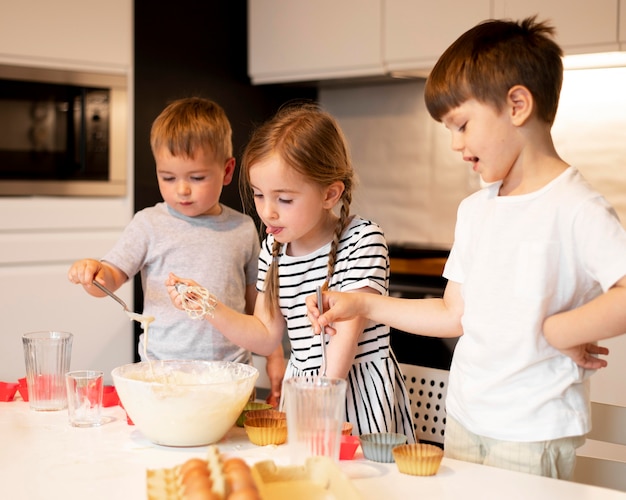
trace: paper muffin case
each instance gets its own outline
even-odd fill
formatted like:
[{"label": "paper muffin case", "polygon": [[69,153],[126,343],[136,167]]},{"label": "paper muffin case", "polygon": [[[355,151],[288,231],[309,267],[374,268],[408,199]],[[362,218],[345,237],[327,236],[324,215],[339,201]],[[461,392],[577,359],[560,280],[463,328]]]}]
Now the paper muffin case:
[{"label": "paper muffin case", "polygon": [[398,468],[401,473],[418,476],[429,476],[434,475],[438,472],[443,456],[443,450],[437,446],[429,444],[420,443],[416,444],[409,444],[398,446],[392,450]]},{"label": "paper muffin case", "polygon": [[286,413],[271,408],[269,409],[259,409],[248,411],[246,415],[246,419],[251,418],[249,419],[264,418],[283,420],[286,420]]},{"label": "paper muffin case", "polygon": [[361,445],[364,457],[369,460],[384,463],[392,463],[394,459],[392,452],[393,448],[406,443],[407,439],[406,435],[397,433],[372,433],[370,434],[364,434],[360,436]]},{"label": "paper muffin case", "polygon": [[241,413],[236,422],[237,427],[243,427],[244,422],[249,412],[254,411],[270,409],[272,408],[272,405],[265,403],[252,401],[247,403]]},{"label": "paper muffin case", "polygon": [[256,445],[261,446],[272,445],[277,445],[285,443],[287,439],[287,425],[286,420],[274,418],[245,418],[244,427],[251,442]]}]

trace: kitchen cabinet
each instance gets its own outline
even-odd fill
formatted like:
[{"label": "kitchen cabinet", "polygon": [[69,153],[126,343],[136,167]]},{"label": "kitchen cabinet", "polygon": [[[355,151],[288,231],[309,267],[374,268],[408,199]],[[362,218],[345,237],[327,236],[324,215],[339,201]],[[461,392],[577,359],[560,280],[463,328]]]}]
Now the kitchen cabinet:
[{"label": "kitchen cabinet", "polygon": [[[133,325],[113,300],[92,298],[79,286],[70,284],[67,278],[68,268],[74,260],[87,257],[99,258],[109,249],[133,215],[132,183],[132,164],[133,152],[132,113],[127,113],[125,128],[127,149],[119,153],[127,169],[128,186],[125,197],[70,197],[0,196],[0,308],[2,315],[0,334],[0,380],[11,381],[25,374],[21,335],[27,331],[57,329],[74,333],[71,367],[79,369],[101,369],[109,381],[111,368],[132,361],[134,353]],[[19,2],[0,0],[0,64],[17,65],[39,68],[96,71],[125,74],[129,79],[127,107],[133,110],[133,41],[133,0],[111,0],[104,2],[89,0],[23,0]],[[127,284],[119,290],[120,296],[132,305],[132,284]]]},{"label": "kitchen cabinet", "polygon": [[319,0],[314,2],[286,0],[249,0],[249,73],[254,83],[270,83],[336,79],[364,76],[381,76],[390,74],[426,76],[442,52],[461,34],[479,22],[491,18],[521,19],[536,14],[540,20],[550,20],[556,28],[556,38],[566,54],[602,52],[626,49],[626,0],[504,0],[441,0],[437,2],[422,0]]},{"label": "kitchen cabinet", "polygon": [[425,76],[448,46],[461,34],[474,25],[490,17],[490,0],[468,0],[461,2],[454,0],[425,1],[403,0],[386,0],[384,20],[384,56],[386,69],[392,73],[406,71],[419,74],[420,68]]},{"label": "kitchen cabinet", "polygon": [[348,77],[364,77],[383,74],[382,51],[382,0],[248,0],[249,28],[249,74],[255,84],[294,81],[307,81]]},{"label": "kitchen cabinet", "polygon": [[[86,257],[99,258],[113,245],[132,213],[127,198],[100,199],[72,199],[36,197],[0,197],[0,309],[2,313],[2,326],[0,330],[0,381],[13,381],[25,374],[21,335],[29,331],[54,329],[68,331],[74,334],[71,367],[77,369],[102,369],[108,382],[112,367],[132,362],[135,349],[132,324],[117,303],[107,298],[96,298],[89,295],[79,286],[71,284],[66,277],[72,261]],[[118,291],[122,299],[132,305],[132,285],[127,283]]]},{"label": "kitchen cabinet", "polygon": [[566,54],[573,54],[614,51],[619,50],[618,23],[618,0],[596,0],[592,2],[584,0],[494,0],[494,17],[519,19],[537,14],[539,20],[549,20],[556,27],[556,40],[561,46]]},{"label": "kitchen cabinet", "polygon": [[133,4],[132,0],[109,0],[105,2],[93,0],[22,0],[18,2],[7,0],[0,0],[0,59],[9,63],[19,62],[33,66],[55,66],[70,69],[78,67],[85,69],[105,68],[111,70],[127,71],[132,66],[132,22]]}]

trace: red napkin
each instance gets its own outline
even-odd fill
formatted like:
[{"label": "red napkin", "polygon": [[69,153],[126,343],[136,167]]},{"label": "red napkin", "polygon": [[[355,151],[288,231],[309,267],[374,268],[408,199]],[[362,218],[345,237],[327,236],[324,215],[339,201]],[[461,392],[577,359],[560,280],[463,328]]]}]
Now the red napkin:
[{"label": "red napkin", "polygon": [[19,387],[19,383],[4,382],[0,382],[0,401],[5,402],[13,401],[15,395]]},{"label": "red napkin", "polygon": [[102,407],[108,407],[115,406],[120,404],[120,401],[114,386],[104,386],[103,389]]},{"label": "red napkin", "polygon": [[18,390],[23,400],[23,401],[28,402],[29,400],[28,392],[27,381],[26,377],[25,377],[18,379],[18,381],[19,385]]},{"label": "red napkin", "polygon": [[127,417],[127,424],[130,425],[134,425],[134,423],[124,408],[120,400],[119,405],[120,407],[125,410]]}]

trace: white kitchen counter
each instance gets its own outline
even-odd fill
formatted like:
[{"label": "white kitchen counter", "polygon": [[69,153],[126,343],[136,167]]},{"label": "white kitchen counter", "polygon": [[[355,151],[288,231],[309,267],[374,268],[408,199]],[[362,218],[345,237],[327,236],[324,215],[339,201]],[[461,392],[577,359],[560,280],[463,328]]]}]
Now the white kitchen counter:
[{"label": "white kitchen counter", "polygon": [[[171,448],[152,444],[133,426],[127,425],[124,411],[117,406],[104,409],[105,415],[110,421],[98,428],[74,428],[69,426],[66,411],[50,412],[36,412],[29,409],[27,402],[0,403],[0,498],[14,500],[60,499],[65,500],[137,500],[146,498],[146,469],[174,467],[192,457],[205,458],[207,447],[187,448]],[[438,475],[430,477],[417,477],[400,474],[395,464],[382,464],[364,460],[359,448],[354,461],[341,461],[340,467],[352,480],[364,499],[426,498],[430,500],[445,499],[521,499],[544,500],[564,499],[625,500],[626,493],[503,470],[444,458]],[[249,442],[243,429],[234,427],[217,446],[223,454],[241,456],[250,464],[267,459],[273,460],[280,465],[286,465],[286,446],[256,447]]]}]

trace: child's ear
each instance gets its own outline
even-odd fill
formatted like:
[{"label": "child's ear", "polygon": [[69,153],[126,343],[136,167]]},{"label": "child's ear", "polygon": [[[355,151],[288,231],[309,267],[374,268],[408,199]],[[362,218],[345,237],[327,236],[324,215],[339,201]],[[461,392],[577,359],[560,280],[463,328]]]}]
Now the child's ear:
[{"label": "child's ear", "polygon": [[345,184],[341,181],[336,181],[330,185],[326,188],[326,192],[324,200],[324,208],[331,209],[337,204],[341,197],[345,189]]},{"label": "child's ear", "polygon": [[532,114],[534,107],[534,100],[532,94],[527,87],[520,85],[516,85],[510,88],[507,95],[507,102],[510,112],[512,123],[516,126],[521,126],[527,121]]},{"label": "child's ear", "polygon": [[236,161],[233,156],[226,161],[224,171],[224,176],[223,185],[225,186],[230,184],[232,180],[235,170]]}]

